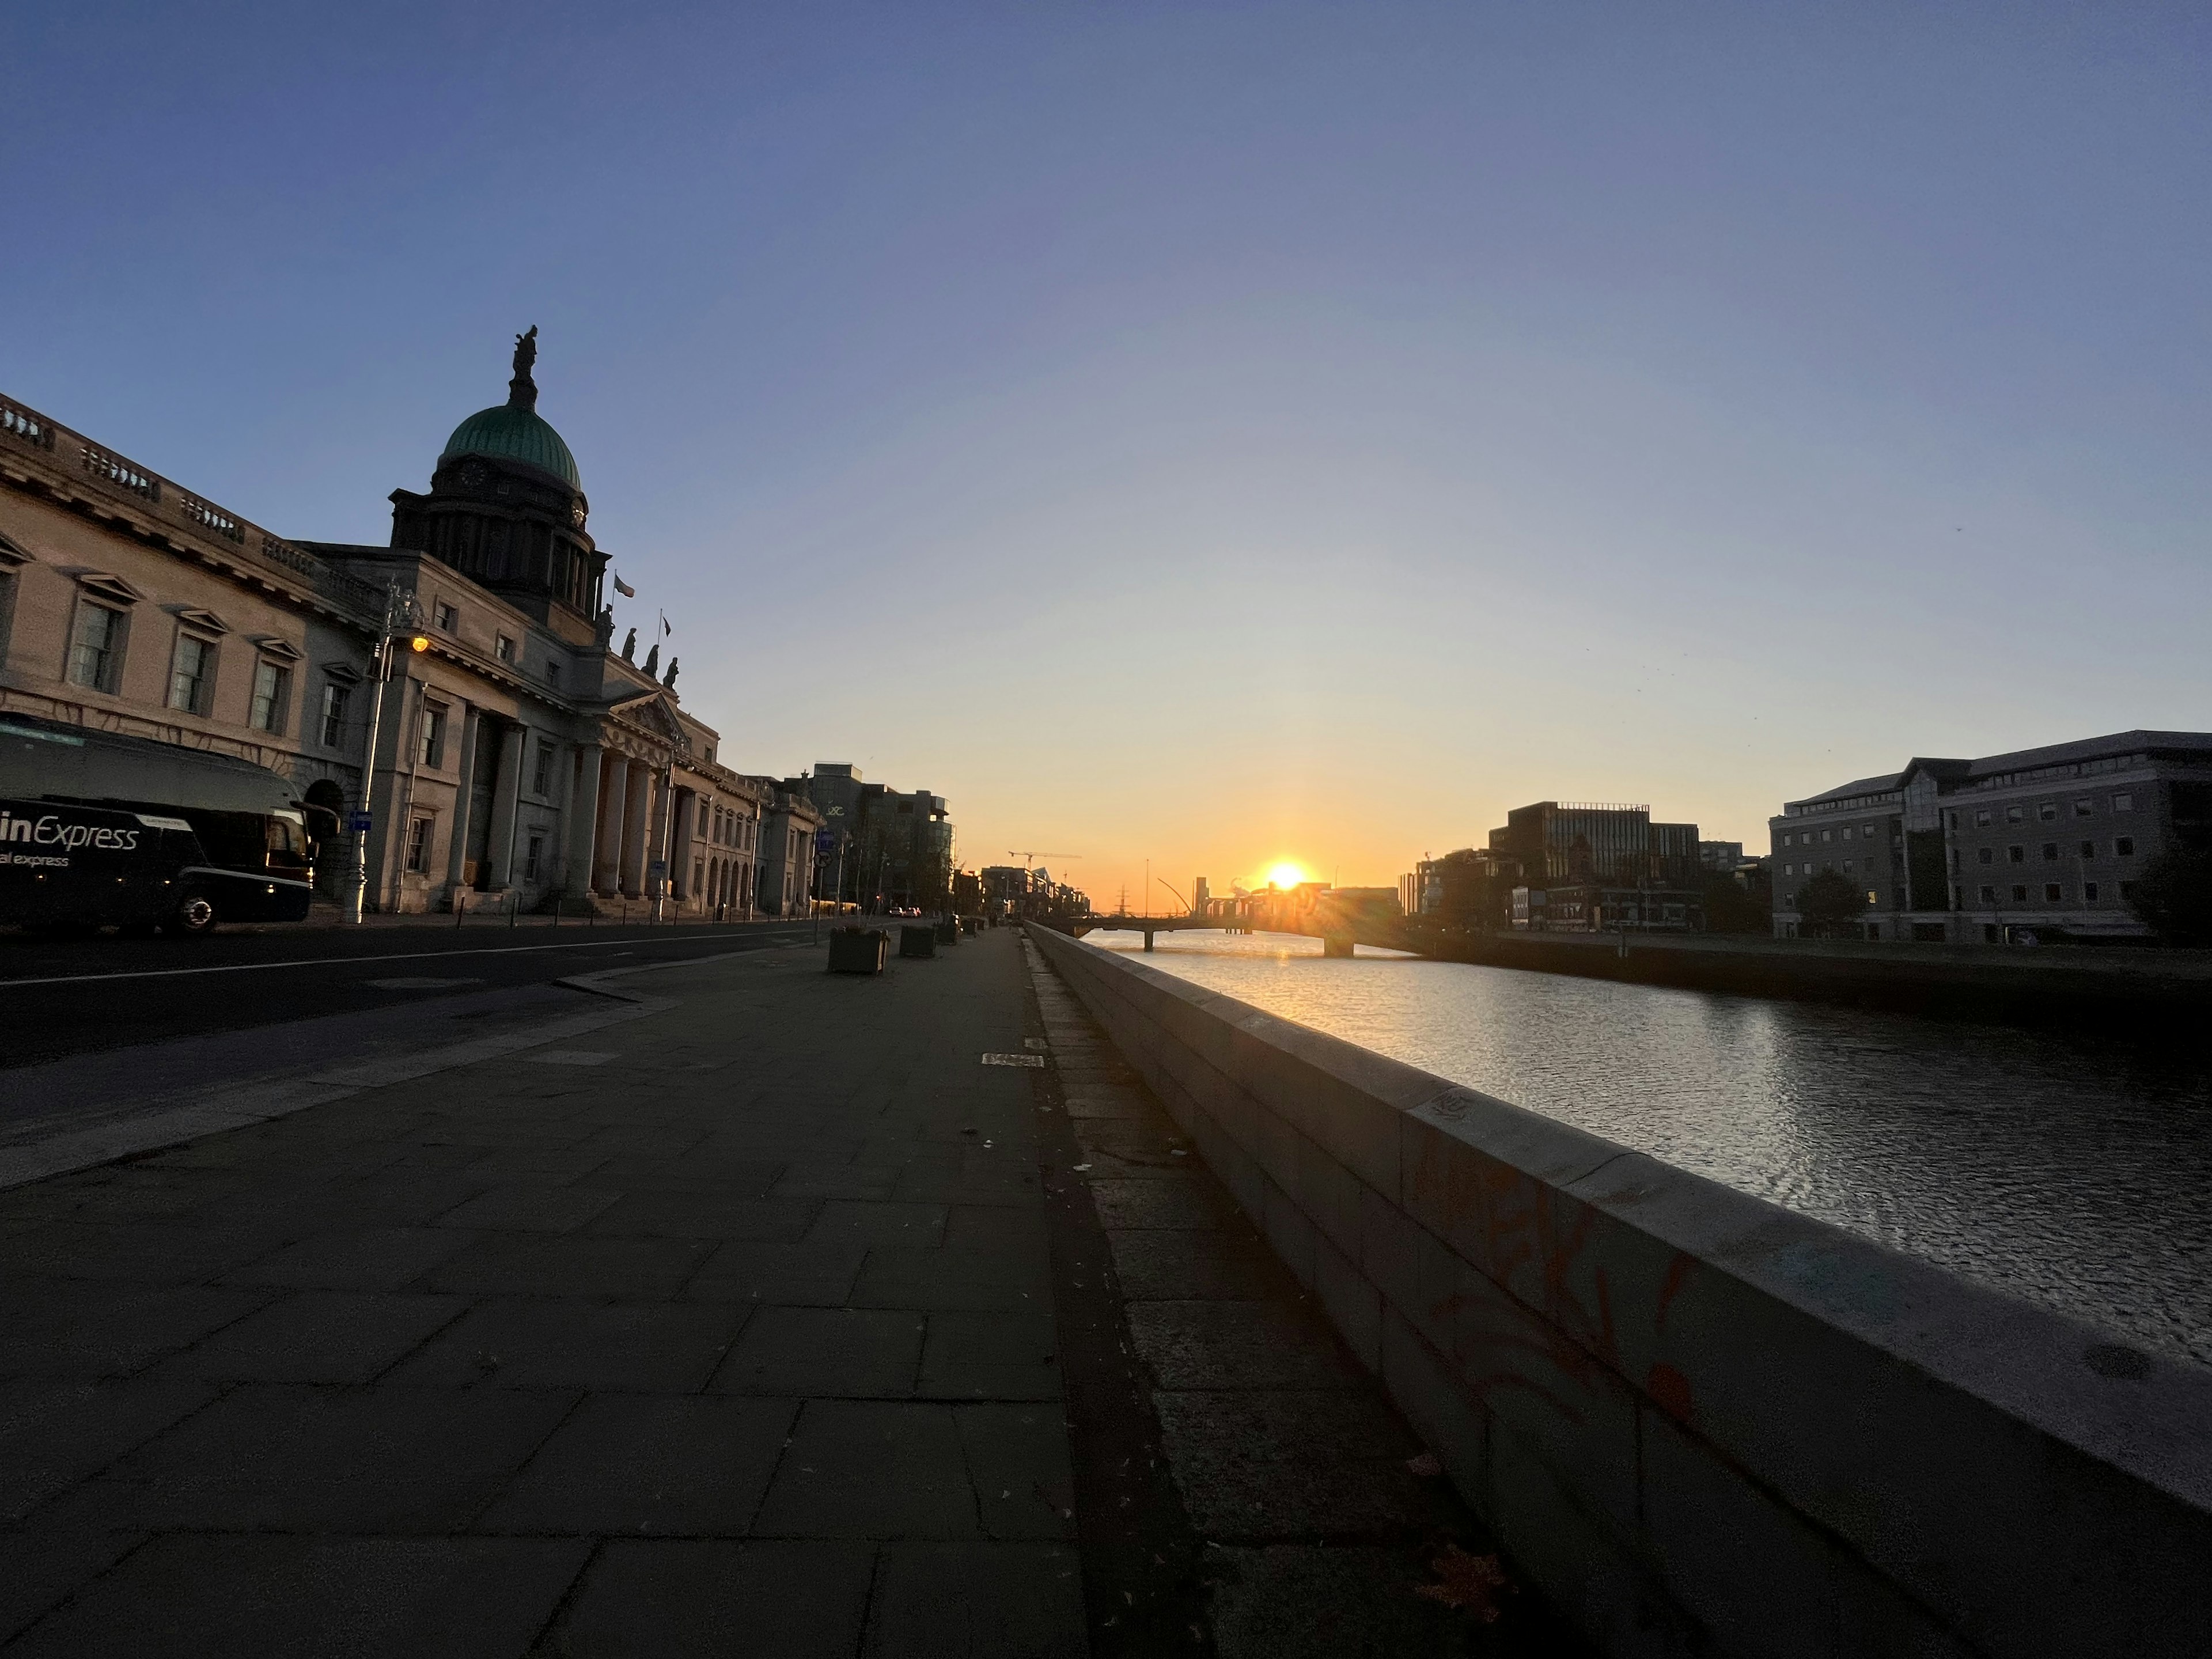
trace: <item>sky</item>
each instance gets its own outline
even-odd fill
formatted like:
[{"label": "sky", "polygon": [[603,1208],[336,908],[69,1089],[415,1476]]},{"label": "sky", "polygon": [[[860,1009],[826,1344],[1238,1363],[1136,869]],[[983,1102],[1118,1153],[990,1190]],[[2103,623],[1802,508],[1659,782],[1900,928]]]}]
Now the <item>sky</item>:
[{"label": "sky", "polygon": [[538,325],[540,407],[578,457],[597,540],[639,598],[617,603],[619,626],[673,620],[683,698],[741,769],[784,775],[825,761],[949,798],[964,866],[1030,852],[1105,904],[1255,878],[1285,859],[1343,884],[1384,884],[1539,799],[1636,802],[1759,848],[1779,804],[1925,755],[1977,756],[2125,729],[2212,727],[2205,622],[2212,596],[2212,12],[2155,5],[1011,4],[114,6],[0,11],[9,226],[0,275],[0,389],[281,535],[383,543],[392,488],[422,489],[448,431],[504,394],[514,334]]}]

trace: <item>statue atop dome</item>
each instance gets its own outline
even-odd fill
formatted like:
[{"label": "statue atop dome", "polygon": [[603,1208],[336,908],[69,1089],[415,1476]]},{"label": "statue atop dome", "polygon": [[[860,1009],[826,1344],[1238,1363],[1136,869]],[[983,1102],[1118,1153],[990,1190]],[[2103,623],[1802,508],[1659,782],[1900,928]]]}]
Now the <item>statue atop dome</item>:
[{"label": "statue atop dome", "polygon": [[510,382],[509,405],[534,411],[538,392],[532,374],[537,354],[537,325],[532,325],[526,333],[517,336],[513,361],[514,376]]}]

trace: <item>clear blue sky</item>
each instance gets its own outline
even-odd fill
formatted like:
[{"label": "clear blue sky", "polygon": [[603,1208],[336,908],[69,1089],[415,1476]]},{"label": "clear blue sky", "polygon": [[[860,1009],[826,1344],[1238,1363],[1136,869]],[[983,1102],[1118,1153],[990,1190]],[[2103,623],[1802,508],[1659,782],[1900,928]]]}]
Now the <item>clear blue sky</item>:
[{"label": "clear blue sky", "polygon": [[1478,842],[1510,805],[1540,797],[1630,799],[1751,840],[1779,801],[1924,754],[1976,754],[2136,726],[2208,726],[2212,14],[2188,6],[875,5],[328,8],[92,4],[0,15],[9,234],[0,268],[0,387],[283,534],[383,541],[392,487],[422,488],[447,430],[502,394],[512,334],[539,325],[541,406],[577,453],[599,539],[641,593],[623,622],[677,617],[685,696],[744,768],[780,773],[832,758],[951,797],[968,864],[1024,847],[1085,854],[1066,871],[1099,896],[1203,871],[1220,887],[1285,855],[1347,881],[1389,881],[1419,853]]}]

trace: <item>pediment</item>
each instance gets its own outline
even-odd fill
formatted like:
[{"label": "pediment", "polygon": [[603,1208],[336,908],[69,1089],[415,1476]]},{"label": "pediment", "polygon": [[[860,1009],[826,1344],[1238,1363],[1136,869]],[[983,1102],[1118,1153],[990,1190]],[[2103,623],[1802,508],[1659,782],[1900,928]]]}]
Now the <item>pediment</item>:
[{"label": "pediment", "polygon": [[163,607],[178,618],[179,622],[197,631],[218,635],[227,635],[230,630],[228,624],[217,614],[204,608],[174,605]]},{"label": "pediment", "polygon": [[145,597],[129,583],[115,574],[79,567],[67,571],[83,588],[99,596],[120,604],[130,605],[140,602]]},{"label": "pediment", "polygon": [[32,562],[31,556],[4,535],[0,535],[0,567],[12,568]]},{"label": "pediment", "polygon": [[260,654],[273,660],[288,664],[295,664],[303,659],[304,653],[288,641],[279,636],[253,636],[252,642]]},{"label": "pediment", "polygon": [[655,693],[615,704],[609,712],[650,732],[669,744],[677,752],[689,754],[690,746],[689,736],[670,705],[670,699],[664,694]]}]

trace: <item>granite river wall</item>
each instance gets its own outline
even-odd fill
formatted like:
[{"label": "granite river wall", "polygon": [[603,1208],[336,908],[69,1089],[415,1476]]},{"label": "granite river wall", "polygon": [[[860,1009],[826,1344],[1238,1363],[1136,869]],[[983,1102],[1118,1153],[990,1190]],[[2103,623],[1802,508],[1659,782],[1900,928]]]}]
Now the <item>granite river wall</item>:
[{"label": "granite river wall", "polygon": [[1031,928],[1038,948],[1091,1010],[1504,1540],[1517,1567],[1609,1654],[2041,1656],[2211,1654],[2212,1373],[1591,1134],[1054,933]]}]

